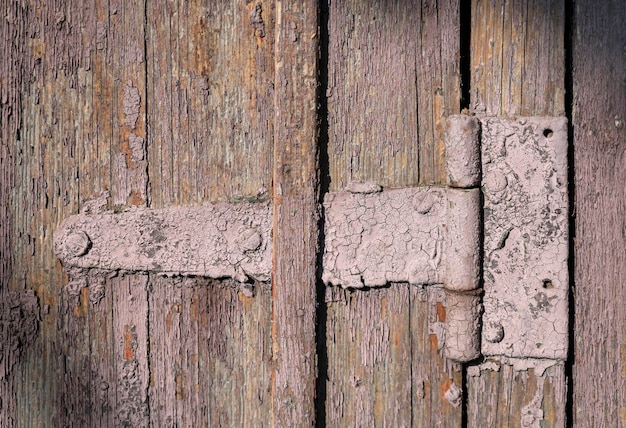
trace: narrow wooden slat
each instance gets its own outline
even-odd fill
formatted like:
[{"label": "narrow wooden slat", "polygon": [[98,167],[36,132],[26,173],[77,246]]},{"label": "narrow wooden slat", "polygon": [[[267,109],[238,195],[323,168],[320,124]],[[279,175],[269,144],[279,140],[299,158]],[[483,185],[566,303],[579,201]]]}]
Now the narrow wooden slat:
[{"label": "narrow wooden slat", "polygon": [[148,313],[148,275],[138,275],[118,276],[111,281],[113,298],[113,343],[108,345],[114,348],[116,404],[115,426],[149,426],[149,413],[148,390],[150,379],[148,352],[148,330],[149,324]]},{"label": "narrow wooden slat", "polygon": [[150,369],[151,373],[150,390],[150,423],[156,426],[160,424],[174,424],[182,419],[182,415],[178,414],[178,404],[182,402],[180,383],[182,374],[181,359],[180,353],[182,348],[180,327],[182,323],[180,318],[183,310],[183,287],[180,279],[174,280],[153,276],[150,279],[151,290],[149,298],[149,305],[151,309],[149,314],[150,336]]},{"label": "narrow wooden slat", "polygon": [[[459,31],[460,25],[459,2],[455,0],[446,0],[442,1],[430,0],[421,3],[421,24],[419,30],[416,65],[417,115],[419,127],[419,184],[444,183],[445,179],[443,134],[447,117],[452,114],[458,113],[460,108],[459,47],[460,42]],[[417,15],[420,7],[416,7],[411,15]]]},{"label": "narrow wooden slat", "polygon": [[221,3],[204,0],[194,0],[187,2],[149,2],[147,14],[149,35],[147,45],[150,125],[149,174],[152,191],[151,204],[154,208],[182,204],[230,201],[239,196],[256,196],[259,189],[271,187],[273,125],[274,31],[272,27],[274,8],[273,1]]},{"label": "narrow wooden slat", "polygon": [[318,6],[316,1],[308,0],[303,2],[278,0],[276,4],[275,93],[275,121],[273,178],[274,182],[273,274],[272,281],[272,357],[274,365],[272,373],[272,426],[305,426],[315,424],[316,344],[316,287],[317,275],[319,175],[318,170],[317,96],[318,68]]},{"label": "narrow wooden slat", "polygon": [[[328,14],[328,147],[330,190],[342,190],[350,180],[374,181],[386,187],[404,187],[443,181],[442,126],[446,116],[459,111],[459,4],[455,1],[423,2],[404,2],[351,1],[347,2],[330,2]],[[358,290],[348,294],[338,290],[327,291],[326,339],[328,350],[328,375],[326,405],[326,421],[329,426],[343,426],[356,420],[368,425],[460,426],[462,417],[461,407],[453,407],[443,396],[452,383],[462,387],[460,367],[446,367],[438,349],[441,344],[428,333],[438,324],[436,296],[419,298],[418,291],[404,284],[393,284],[388,288],[377,290]],[[444,304],[439,299],[439,312],[443,316]]]},{"label": "narrow wooden slat", "polygon": [[[6,294],[9,290],[19,257],[15,223],[19,222],[19,213],[13,207],[12,195],[15,183],[19,181],[20,169],[15,167],[15,162],[19,160],[19,147],[17,142],[21,130],[23,93],[22,88],[26,87],[26,78],[30,63],[29,47],[27,43],[28,35],[29,9],[22,4],[11,3],[5,5],[4,12],[7,19],[0,28],[0,51],[4,53],[0,61],[0,281],[0,291],[3,301],[2,310],[6,312]],[[10,328],[11,317],[2,313],[2,332],[0,332],[1,353],[0,372],[0,395],[3,401],[0,407],[0,426],[9,426],[15,415],[19,393],[21,395],[21,379],[17,372],[20,355],[25,349],[26,344],[18,344],[17,349],[11,349],[7,344],[11,343],[16,332]],[[41,349],[40,343],[36,343],[33,348]],[[27,369],[37,364],[25,365]],[[19,318],[12,321],[20,322]]]},{"label": "narrow wooden slat", "polygon": [[626,427],[626,277],[626,103],[626,59],[624,51],[626,44],[626,6],[620,1],[593,2],[577,0],[574,4],[573,61],[573,118],[576,232],[574,255],[575,284],[574,297],[575,307],[573,385],[573,406],[574,426],[603,426]]},{"label": "narrow wooden slat", "polygon": [[417,82],[427,77],[417,72],[421,66],[420,43],[421,10],[419,2],[404,1],[398,2],[354,1],[330,2],[328,24],[329,44],[327,100],[328,108],[328,154],[331,191],[343,190],[350,181],[375,181],[383,186],[394,187],[416,185],[419,181],[420,156],[425,148],[419,144],[418,122],[431,122],[428,108],[418,117],[418,91]]},{"label": "narrow wooden slat", "polygon": [[[114,344],[113,315],[113,293],[109,290],[113,289],[113,280],[104,276],[90,277],[91,281],[88,313],[90,349],[90,390],[91,426],[104,428],[115,425],[115,416],[117,412],[115,360],[113,342]],[[100,288],[98,295],[94,289],[95,284]]]},{"label": "narrow wooden slat", "polygon": [[[147,7],[148,139],[148,172],[150,179],[150,206],[155,208],[222,201],[236,202],[240,197],[255,198],[271,191],[272,184],[274,47],[274,1],[239,2],[229,3],[202,0],[167,2],[149,2]],[[153,424],[169,422],[183,426],[238,426],[248,424],[269,425],[271,400],[269,396],[270,334],[271,301],[269,291],[258,288],[254,297],[245,297],[234,283],[194,279],[176,287],[171,279],[154,278],[150,297],[152,385],[150,398],[151,418]]]},{"label": "narrow wooden slat", "polygon": [[328,289],[326,298],[328,307],[327,342],[329,349],[327,396],[327,426],[410,426],[412,411],[412,387],[411,370],[412,339],[410,325],[404,322],[410,305],[409,288],[406,284],[394,284],[399,290],[394,294],[384,289],[350,292],[335,288]]},{"label": "narrow wooden slat", "polygon": [[563,115],[565,111],[564,94],[565,64],[564,59],[564,22],[565,14],[563,1],[527,0],[522,2],[499,0],[473,0],[471,7],[471,99],[471,108],[477,113],[508,116],[515,115]]},{"label": "narrow wooden slat", "polygon": [[443,324],[446,320],[445,299],[445,294],[442,287],[428,287],[424,290],[416,289],[411,289],[411,319],[412,347],[413,407],[412,414],[413,426],[421,427],[436,426],[461,426],[462,396],[457,395],[455,399],[446,397],[446,393],[450,393],[451,389],[461,395],[463,383],[461,366],[443,358],[442,351],[444,345]]},{"label": "narrow wooden slat", "polygon": [[[564,94],[565,64],[564,52],[565,12],[563,1],[531,0],[522,2],[499,0],[473,0],[471,6],[471,73],[470,104],[474,112],[495,115],[563,115],[565,110]],[[524,416],[526,423],[541,422],[543,426],[565,427],[565,366],[561,362],[539,374],[532,370],[517,372],[510,365],[494,363],[477,370],[470,369],[466,381],[468,388],[468,425],[477,427],[488,426],[520,426]],[[528,415],[531,410],[543,412],[541,417],[537,413]],[[540,405],[532,404],[539,400]]]}]

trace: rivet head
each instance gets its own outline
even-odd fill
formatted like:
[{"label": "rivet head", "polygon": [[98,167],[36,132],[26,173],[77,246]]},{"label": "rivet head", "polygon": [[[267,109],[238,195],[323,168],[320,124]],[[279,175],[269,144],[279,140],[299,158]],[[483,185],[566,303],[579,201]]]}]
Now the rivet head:
[{"label": "rivet head", "polygon": [[66,238],[64,242],[64,249],[66,254],[71,257],[80,257],[88,253],[91,247],[91,243],[90,239],[86,233],[81,231],[70,233]]},{"label": "rivet head", "polygon": [[485,340],[491,343],[498,343],[502,341],[504,337],[504,330],[502,325],[498,322],[488,322],[484,329],[483,334]]},{"label": "rivet head", "polygon": [[493,173],[488,176],[485,180],[485,184],[488,190],[492,192],[499,192],[505,190],[508,184],[507,177],[502,173],[498,171],[494,171]]},{"label": "rivet head", "polygon": [[261,235],[257,230],[250,228],[243,228],[239,233],[238,243],[241,250],[245,252],[254,251],[260,247],[262,243],[262,239]]}]

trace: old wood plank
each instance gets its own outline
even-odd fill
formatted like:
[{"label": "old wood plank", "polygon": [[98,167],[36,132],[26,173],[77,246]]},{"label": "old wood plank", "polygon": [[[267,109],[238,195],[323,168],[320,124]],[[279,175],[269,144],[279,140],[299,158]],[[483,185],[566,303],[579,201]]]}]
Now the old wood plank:
[{"label": "old wood plank", "polygon": [[302,426],[315,424],[316,350],[316,299],[319,199],[317,104],[318,60],[318,5],[316,1],[309,0],[304,2],[276,1],[275,93],[274,156],[273,178],[274,182],[274,214],[272,298],[272,358],[274,365],[272,373],[272,426]]},{"label": "old wood plank", "polygon": [[[397,2],[393,4],[371,1],[350,1],[346,2],[329,2],[328,23],[328,81],[326,91],[328,110],[328,147],[330,191],[343,190],[349,182],[373,180],[384,186],[405,186],[418,184],[419,180],[420,150],[427,150],[418,144],[418,89],[415,84],[421,77],[417,68],[421,66],[420,45],[421,10],[418,2]],[[423,116],[428,123],[432,118],[425,112]]]},{"label": "old wood plank", "polygon": [[110,277],[105,275],[92,275],[89,279],[90,284],[89,289],[88,327],[89,331],[90,371],[90,380],[89,385],[91,389],[90,394],[91,426],[96,427],[106,427],[115,425],[115,417],[117,413],[115,357],[113,344],[115,340],[113,324],[113,294],[110,290],[114,287]]},{"label": "old wood plank", "polygon": [[[367,292],[357,291],[351,292],[336,288],[327,289],[326,303],[328,307],[327,342],[328,347],[327,422],[328,426],[411,426],[412,378],[406,374],[411,372],[411,335],[410,326],[404,323],[410,304],[409,285],[397,283],[398,293],[389,293],[383,289],[375,289]],[[378,315],[375,320],[361,317],[364,310]]]},{"label": "old wood plank", "polygon": [[573,11],[573,125],[575,185],[575,279],[574,300],[575,304],[573,386],[573,406],[574,426],[605,426],[626,427],[626,317],[626,233],[626,140],[625,136],[626,104],[626,58],[623,50],[626,45],[626,6],[620,1],[593,2],[589,1],[575,1]]},{"label": "old wood plank", "polygon": [[234,198],[256,196],[259,189],[271,187],[271,177],[273,129],[274,31],[272,27],[274,6],[272,1],[225,4],[199,0],[187,2],[149,2],[148,7],[148,41],[147,45],[149,88],[150,142],[154,149],[148,150],[150,183],[152,188],[151,206],[155,208],[178,204],[230,201]]},{"label": "old wood plank", "polygon": [[149,279],[147,275],[136,275],[119,276],[112,285],[113,303],[113,343],[108,345],[114,348],[116,404],[116,412],[113,416],[115,426],[149,426],[149,402],[148,391],[150,379],[148,348],[149,309],[148,296]]},{"label": "old wood plank", "polygon": [[474,112],[508,116],[517,115],[565,115],[564,92],[565,66],[564,57],[564,1],[529,0],[521,2],[496,0],[473,0],[471,7],[471,107]]},{"label": "old wood plank", "polygon": [[[150,123],[147,152],[150,183],[150,206],[156,208],[177,205],[262,198],[272,185],[274,46],[274,5],[272,1],[240,2],[181,1],[177,2],[149,2],[147,11],[148,111]],[[271,342],[270,329],[271,303],[269,291],[258,288],[254,297],[245,297],[235,284],[195,279],[176,288],[170,279],[155,278],[150,299],[151,316],[151,356],[155,382],[151,388],[152,422],[168,420],[181,426],[269,425],[271,403],[268,393],[270,354],[259,350]],[[172,302],[176,302],[181,312],[171,312]],[[169,334],[161,326],[169,326]]]},{"label": "old wood plank", "polygon": [[[563,1],[536,0],[521,2],[493,0],[473,0],[471,6],[471,71],[470,104],[474,112],[495,115],[563,115],[565,111],[565,62],[564,53],[565,11]],[[541,422],[545,426],[565,426],[565,367],[563,363],[559,363],[540,374],[532,370],[517,372],[509,365],[496,362],[489,362],[484,365],[470,369],[466,381],[468,388],[468,426],[519,426],[525,417],[525,423]],[[539,406],[535,405],[540,397]]]},{"label": "old wood plank", "polygon": [[424,290],[416,289],[411,289],[411,307],[410,311],[412,339],[412,375],[413,379],[412,396],[413,403],[412,416],[413,426],[419,427],[440,426],[461,426],[462,399],[463,395],[462,389],[463,383],[461,366],[443,358],[442,351],[444,345],[443,324],[446,320],[446,306],[445,293],[441,287],[428,287]]},{"label": "old wood plank", "polygon": [[[328,13],[328,81],[326,91],[328,110],[328,147],[330,190],[342,190],[349,181],[374,181],[387,187],[402,187],[444,181],[441,141],[445,116],[459,111],[459,4],[455,1],[423,2],[350,2],[330,2]],[[453,383],[461,388],[462,382],[460,367],[446,366],[439,352],[440,343],[431,335],[445,312],[442,300],[418,296],[418,291],[405,284],[391,284],[388,288],[348,292],[332,289],[327,291],[326,337],[328,360],[326,408],[326,424],[339,427],[349,421],[395,425],[434,426],[461,426],[461,407],[453,407],[443,396]]]},{"label": "old wood plank", "polygon": [[[28,66],[24,75],[21,137],[15,143],[19,179],[15,182],[12,207],[22,221],[13,229],[17,244],[14,253],[20,264],[13,277],[14,283],[37,290],[44,313],[37,353],[26,358],[20,381],[20,401],[14,417],[25,425],[42,425],[91,424],[91,408],[102,400],[101,392],[91,386],[111,379],[111,365],[98,357],[92,358],[93,352],[103,345],[112,350],[112,337],[121,337],[119,331],[105,331],[97,327],[112,318],[114,300],[105,299],[92,319],[88,291],[82,286],[68,292],[64,285],[68,281],[52,251],[52,232],[63,217],[76,213],[83,203],[106,189],[112,191],[113,203],[123,206],[144,204],[147,184],[144,161],[132,157],[131,148],[133,135],[141,153],[143,146],[137,141],[145,139],[145,74],[143,64],[144,2],[138,1],[121,10],[107,3],[24,4],[29,16]],[[106,421],[115,403],[93,412]],[[147,368],[146,354],[140,364]],[[115,327],[113,323],[106,322],[106,329]],[[113,381],[109,387],[116,391]]]},{"label": "old wood plank", "polygon": [[[15,280],[11,285],[14,275],[16,262],[19,263],[18,245],[15,233],[20,214],[14,208],[12,199],[15,183],[19,181],[20,169],[15,167],[19,158],[19,143],[22,121],[23,89],[27,86],[31,57],[28,43],[28,25],[30,18],[30,9],[23,4],[11,3],[4,7],[6,19],[0,29],[0,51],[5,52],[0,61],[0,118],[0,290],[2,302],[0,310],[0,322],[2,326],[0,334],[0,351],[1,355],[0,370],[0,394],[2,401],[0,408],[0,426],[10,426],[15,423],[16,409],[22,383],[20,369],[28,370],[37,367],[37,363],[19,365],[21,354],[27,349],[27,344],[21,344],[13,339],[20,334],[21,317],[18,312],[16,317],[10,315],[11,309],[7,296],[10,292],[10,287],[15,288]],[[31,349],[41,349],[41,341],[33,345]],[[12,343],[17,344],[15,348],[8,345]]]}]

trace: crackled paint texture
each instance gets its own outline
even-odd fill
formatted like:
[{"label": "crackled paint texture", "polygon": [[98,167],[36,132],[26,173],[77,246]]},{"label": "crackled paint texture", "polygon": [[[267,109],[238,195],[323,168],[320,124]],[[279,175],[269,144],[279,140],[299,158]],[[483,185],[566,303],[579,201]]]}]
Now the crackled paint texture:
[{"label": "crackled paint texture", "polygon": [[467,188],[474,188],[480,186],[481,176],[480,151],[480,125],[479,121],[476,117],[464,115],[452,115],[446,122],[446,137],[445,141],[446,153],[446,164],[447,184],[452,187]]},{"label": "crackled paint texture", "polygon": [[412,188],[391,190],[378,193],[358,193],[342,192],[327,194],[324,201],[325,213],[325,242],[322,280],[328,284],[340,285],[344,288],[355,288],[383,286],[390,282],[408,282],[413,285],[422,285],[442,283],[442,261],[445,237],[445,190],[441,188]]},{"label": "crackled paint texture", "polygon": [[212,278],[232,277],[244,283],[250,278],[262,281],[269,281],[271,273],[271,211],[268,203],[221,204],[160,209],[134,208],[121,213],[80,214],[67,218],[55,232],[55,252],[63,262],[65,268],[96,269],[113,271],[150,272],[174,276],[200,276]]},{"label": "crackled paint texture", "polygon": [[569,282],[567,264],[568,248],[567,143],[567,123],[565,118],[520,118],[516,120],[497,118],[482,118],[482,148],[484,211],[484,286],[485,290],[483,324],[486,328],[481,346],[485,355],[563,359],[567,358],[568,328],[568,303],[567,298]]}]

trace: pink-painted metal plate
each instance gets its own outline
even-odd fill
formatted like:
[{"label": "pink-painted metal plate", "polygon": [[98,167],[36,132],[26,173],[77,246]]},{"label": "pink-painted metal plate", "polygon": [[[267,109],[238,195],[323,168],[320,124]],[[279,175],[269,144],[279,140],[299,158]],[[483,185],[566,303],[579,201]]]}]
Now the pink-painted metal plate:
[{"label": "pink-painted metal plate", "polygon": [[485,356],[528,357],[563,360],[567,358],[568,340],[568,203],[567,122],[565,118],[481,118],[482,185],[484,197],[484,259],[483,264],[484,282],[482,351]]}]

